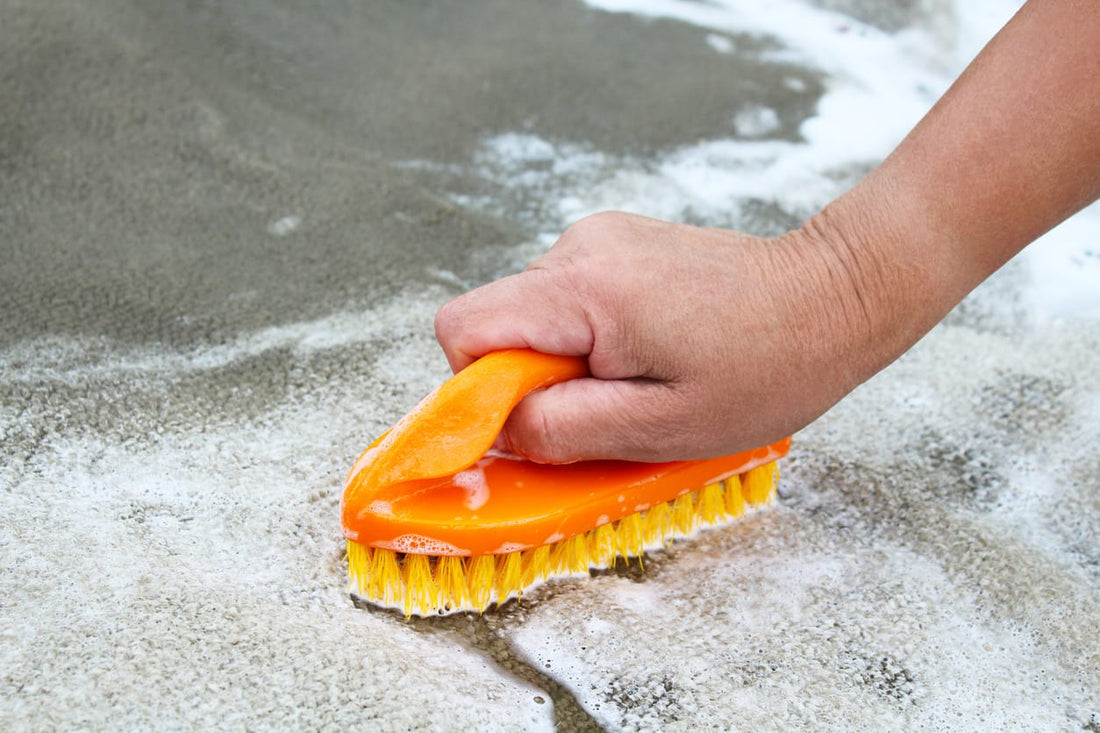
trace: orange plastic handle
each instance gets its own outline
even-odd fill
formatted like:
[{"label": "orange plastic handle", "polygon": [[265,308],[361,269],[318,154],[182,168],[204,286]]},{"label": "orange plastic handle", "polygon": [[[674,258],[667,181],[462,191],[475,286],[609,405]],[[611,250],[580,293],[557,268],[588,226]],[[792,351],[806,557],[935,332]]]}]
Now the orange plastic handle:
[{"label": "orange plastic handle", "polygon": [[530,392],[555,383],[588,375],[587,363],[582,357],[551,355],[521,348],[494,352],[484,356],[445,382],[360,455],[348,476],[345,487],[345,504],[365,490],[376,499],[383,488],[405,481],[443,476],[460,471],[470,466],[488,451],[513,408]]},{"label": "orange plastic handle", "polygon": [[545,465],[487,452],[511,410],[529,391],[588,374],[583,358],[546,355],[524,349],[490,353],[450,379],[362,454],[348,476],[341,510],[344,536],[365,545],[415,554],[450,555],[500,554],[552,543],[613,521],[781,457],[789,450],[790,438],[753,451],[701,461],[681,461],[659,464],[618,461],[590,461],[564,465]]}]

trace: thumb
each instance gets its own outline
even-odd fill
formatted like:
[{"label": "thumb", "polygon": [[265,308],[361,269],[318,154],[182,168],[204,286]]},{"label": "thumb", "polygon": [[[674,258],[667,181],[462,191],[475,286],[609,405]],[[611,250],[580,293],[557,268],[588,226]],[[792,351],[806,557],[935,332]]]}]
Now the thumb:
[{"label": "thumb", "polygon": [[675,418],[685,412],[675,384],[648,379],[625,379],[607,380],[584,378],[560,383],[530,394],[516,406],[502,430],[501,441],[506,450],[538,463],[568,463],[582,460],[613,459],[656,462],[686,457],[691,453],[706,452],[706,447],[691,441],[688,433],[675,427],[686,423]]}]

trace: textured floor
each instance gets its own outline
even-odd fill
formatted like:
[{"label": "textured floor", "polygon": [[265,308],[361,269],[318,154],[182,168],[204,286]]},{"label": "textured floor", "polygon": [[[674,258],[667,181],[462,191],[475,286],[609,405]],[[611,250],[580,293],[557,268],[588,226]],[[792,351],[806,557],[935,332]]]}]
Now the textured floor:
[{"label": "textured floor", "polygon": [[[448,373],[430,330],[435,308],[466,288],[522,266],[573,216],[604,206],[635,206],[645,213],[772,234],[790,226],[873,163],[875,149],[847,155],[810,124],[849,72],[785,45],[786,39],[685,2],[639,14],[569,3],[349,4],[334,2],[6,2],[0,5],[0,573],[0,729],[682,730],[1100,729],[1100,320],[1087,311],[1044,311],[1033,257],[1009,265],[911,352],[797,437],[775,506],[623,569],[545,586],[522,602],[482,616],[414,621],[352,605],[345,592],[337,508],[342,477],[359,451]],[[904,50],[907,28],[956,44],[945,4],[787,3],[847,40],[886,38]],[[1100,219],[1093,209],[1076,222],[1081,276],[1100,289]]]}]

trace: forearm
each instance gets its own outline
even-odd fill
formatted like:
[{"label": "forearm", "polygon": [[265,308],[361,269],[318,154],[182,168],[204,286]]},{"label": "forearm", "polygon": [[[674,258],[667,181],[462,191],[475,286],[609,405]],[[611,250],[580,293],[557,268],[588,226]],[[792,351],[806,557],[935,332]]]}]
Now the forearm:
[{"label": "forearm", "polygon": [[865,379],[905,350],[978,284],[1038,236],[1100,196],[1100,0],[1031,0],[983,51],[930,112],[879,168],[805,227],[813,239],[830,242],[850,272],[870,318],[866,347],[870,355],[860,377]]}]

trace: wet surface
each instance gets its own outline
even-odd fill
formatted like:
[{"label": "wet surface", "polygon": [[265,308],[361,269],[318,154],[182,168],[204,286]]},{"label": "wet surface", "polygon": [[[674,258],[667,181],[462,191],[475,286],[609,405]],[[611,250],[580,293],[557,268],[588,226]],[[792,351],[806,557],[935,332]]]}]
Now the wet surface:
[{"label": "wet surface", "polygon": [[[488,615],[416,620],[353,605],[345,592],[338,510],[341,483],[356,454],[449,373],[430,328],[435,308],[463,289],[524,266],[576,215],[609,207],[765,234],[783,232],[868,169],[885,143],[863,131],[860,110],[899,87],[875,118],[886,142],[951,76],[938,65],[971,49],[976,8],[904,3],[880,13],[864,2],[781,3],[798,21],[789,35],[766,18],[700,3],[640,4],[615,13],[576,3],[465,3],[455,9],[408,3],[108,3],[8,3],[0,13],[0,519],[0,721],[2,728],[326,728],[543,730],[997,728],[1072,729],[1099,725],[1100,491],[1100,324],[1087,293],[1100,291],[1096,207],[989,281],[911,352],[797,437],[775,506],[657,553],[636,565],[548,585]],[[946,51],[933,64],[913,38]],[[847,119],[834,102],[842,95],[858,111]],[[854,58],[876,58],[881,82]]]}]

